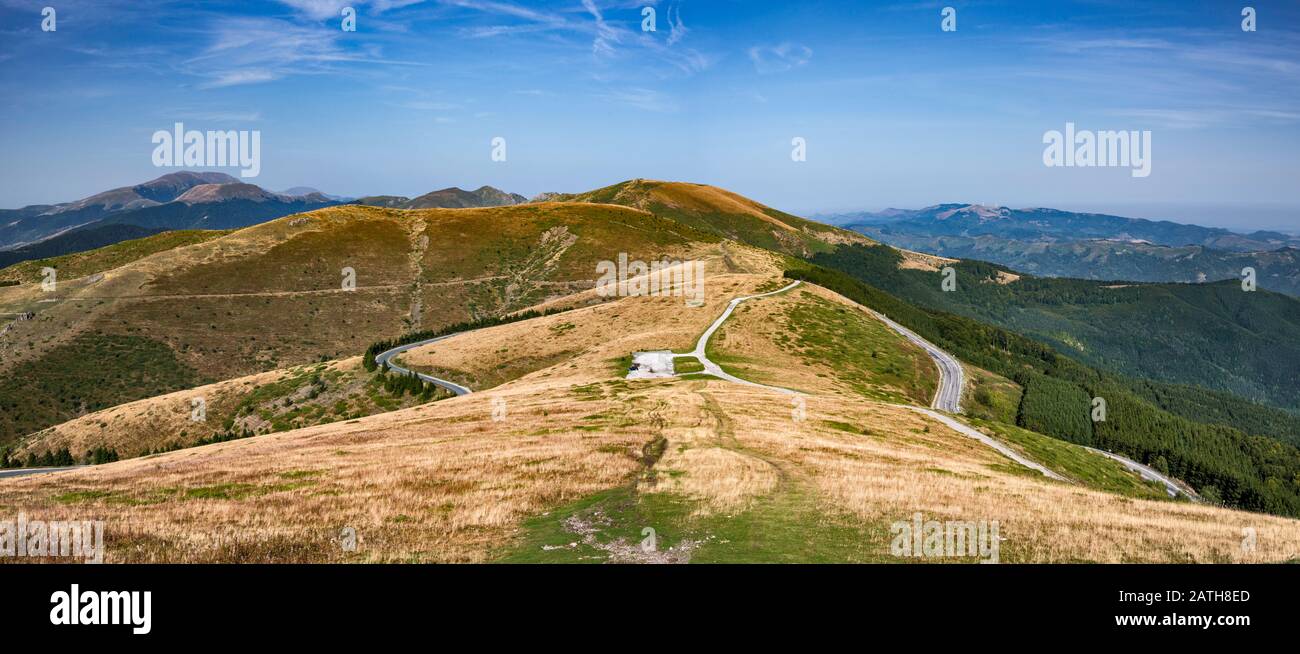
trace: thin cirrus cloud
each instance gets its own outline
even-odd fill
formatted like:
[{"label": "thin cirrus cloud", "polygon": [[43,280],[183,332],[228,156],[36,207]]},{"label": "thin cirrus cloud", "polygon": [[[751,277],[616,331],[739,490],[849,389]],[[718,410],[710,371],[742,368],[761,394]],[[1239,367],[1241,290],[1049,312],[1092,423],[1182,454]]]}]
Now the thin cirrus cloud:
[{"label": "thin cirrus cloud", "polygon": [[593,0],[583,0],[583,6],[595,21],[596,35],[592,44],[593,55],[609,55],[614,53],[616,44],[623,38],[620,31],[613,28],[606,22],[600,10],[595,4]]},{"label": "thin cirrus cloud", "polygon": [[318,20],[333,17],[340,17],[344,7],[350,6],[354,7],[364,4],[366,0],[280,0],[280,2],[300,12],[311,19]]},{"label": "thin cirrus cloud", "polygon": [[1159,108],[1147,108],[1115,110],[1107,113],[1117,116],[1135,119],[1154,126],[1175,129],[1200,129],[1214,127],[1232,127],[1246,121],[1262,121],[1274,124],[1290,124],[1300,121],[1300,113],[1285,110],[1251,107],[1224,108],[1167,109]]},{"label": "thin cirrus cloud", "polygon": [[[1052,90],[1075,108],[1095,107],[1106,115],[1131,119],[1155,127],[1183,130],[1241,126],[1245,124],[1282,125],[1298,122],[1293,108],[1300,97],[1295,83],[1300,77],[1300,66],[1295,53],[1300,50],[1300,39],[1289,33],[1272,34],[1269,39],[1225,38],[1222,32],[1196,28],[1168,27],[1123,31],[1078,30],[1056,39],[1026,38],[1023,43],[1043,56],[1035,57],[1036,63],[1020,65],[1016,75],[1057,85]],[[1086,59],[1088,66],[1076,65],[1081,58]]]},{"label": "thin cirrus cloud", "polygon": [[787,42],[771,46],[753,46],[747,52],[756,70],[761,74],[784,72],[805,65],[811,60],[813,53],[812,49],[803,45]]},{"label": "thin cirrus cloud", "polygon": [[[717,58],[682,44],[689,32],[678,6],[669,7],[666,16],[668,27],[666,38],[639,30],[640,14],[636,12],[634,21],[613,21],[595,0],[581,0],[581,11],[565,10],[545,11],[507,2],[476,0],[442,0],[442,5],[463,11],[468,16],[481,15],[501,22],[460,26],[459,34],[471,38],[512,37],[554,32],[568,39],[581,39],[597,62],[628,61],[639,58],[660,78],[665,70],[656,64],[666,64],[679,75],[690,76],[707,70]],[[637,25],[635,30],[627,25]]]},{"label": "thin cirrus cloud", "polygon": [[676,101],[670,96],[664,93],[650,89],[642,88],[631,88],[612,91],[600,96],[603,100],[625,105],[638,109],[655,113],[676,113],[680,108]]},{"label": "thin cirrus cloud", "polygon": [[669,46],[674,45],[687,35],[688,31],[681,18],[680,7],[675,5],[669,7],[666,16],[669,27],[669,35],[666,42]]},{"label": "thin cirrus cloud", "polygon": [[286,5],[304,16],[313,20],[323,20],[331,18],[341,18],[343,9],[347,7],[358,9],[363,6],[370,6],[376,14],[424,2],[424,0],[279,0],[280,3]]},{"label": "thin cirrus cloud", "polygon": [[220,72],[216,73],[207,81],[200,85],[200,88],[211,89],[273,81],[282,76],[273,71],[262,69],[245,69]]},{"label": "thin cirrus cloud", "polygon": [[212,29],[212,42],[199,54],[185,61],[181,69],[204,79],[199,88],[219,88],[273,81],[294,75],[336,72],[340,65],[362,63],[402,66],[427,66],[427,62],[393,60],[383,57],[376,45],[349,47],[341,39],[342,31],[332,28],[300,24],[287,20],[263,17],[242,17],[219,21]]}]

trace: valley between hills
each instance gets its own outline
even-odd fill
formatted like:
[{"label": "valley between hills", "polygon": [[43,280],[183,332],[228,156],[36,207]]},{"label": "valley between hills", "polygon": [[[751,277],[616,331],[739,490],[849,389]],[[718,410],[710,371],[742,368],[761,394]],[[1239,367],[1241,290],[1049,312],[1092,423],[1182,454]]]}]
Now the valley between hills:
[{"label": "valley between hills", "polygon": [[[1080,360],[993,311],[949,311],[919,289],[952,260],[891,248],[858,233],[799,218],[713,186],[636,179],[595,191],[488,208],[414,208],[339,204],[228,231],[164,232],[59,259],[57,291],[43,290],[31,263],[0,271],[20,283],[0,287],[0,313],[19,315],[0,337],[0,439],[5,461],[17,465],[95,464],[59,472],[0,478],[0,508],[53,520],[92,515],[105,520],[106,560],[114,562],[891,562],[890,524],[921,512],[930,519],[999,521],[1002,562],[1277,562],[1300,558],[1300,461],[1291,414],[1223,391],[1144,377],[1095,357]],[[702,306],[690,307],[677,295],[603,297],[594,287],[597,264],[622,254],[641,260],[701,261],[706,275]],[[1014,272],[961,261],[976,309],[1000,290],[1037,283]],[[627,379],[633,352],[670,351],[679,367],[670,378]],[[374,353],[443,336],[397,354],[394,364],[472,390],[460,396],[389,370]],[[1166,484],[1134,471],[1133,460],[1185,491],[1172,498]],[[1087,419],[1098,395],[1110,402],[1107,421]],[[339,284],[344,268],[354,272],[355,287]],[[649,527],[657,547],[639,547]]]}]

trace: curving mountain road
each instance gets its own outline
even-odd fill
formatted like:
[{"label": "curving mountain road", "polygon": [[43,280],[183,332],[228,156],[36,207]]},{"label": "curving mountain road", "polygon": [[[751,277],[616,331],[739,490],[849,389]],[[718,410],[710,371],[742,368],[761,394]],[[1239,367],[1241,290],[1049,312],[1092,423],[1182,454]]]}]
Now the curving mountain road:
[{"label": "curving mountain road", "polygon": [[1149,481],[1157,481],[1165,486],[1167,494],[1171,497],[1182,495],[1196,501],[1203,501],[1190,487],[1147,466],[1122,456],[1095,448],[1084,446],[1088,450],[1116,461],[1130,470],[1136,473],[1143,479]]},{"label": "curving mountain road", "polygon": [[[393,357],[411,349],[438,342],[467,332],[458,332],[396,347],[376,355],[375,360],[377,365],[387,364],[388,368],[400,374],[408,374],[413,372],[390,361]],[[432,383],[457,395],[466,395],[472,392],[469,388],[449,381],[433,377],[426,374],[416,372],[417,377],[424,381]]]},{"label": "curving mountain road", "polygon": [[[930,343],[913,332],[873,310],[867,309],[880,320],[915,344],[923,348],[934,359],[940,370],[940,384],[930,408],[951,413],[960,413],[960,401],[964,379],[963,367],[956,358]],[[1024,466],[1034,469],[1053,479],[1069,481],[1062,476],[1020,455],[996,439],[944,415],[918,407],[909,407],[914,410],[936,419],[958,432],[977,439]],[[1160,473],[1153,469],[1123,456],[1084,446],[1089,450],[1118,462],[1144,479],[1162,483],[1171,497],[1182,495],[1200,502],[1199,496],[1186,485]]]},{"label": "curving mountain road", "polygon": [[964,370],[957,359],[908,329],[877,312],[867,308],[874,316],[895,331],[901,334],[911,342],[925,350],[930,357],[934,360],[940,371],[940,382],[934,398],[930,408],[955,414],[961,412],[960,403],[964,381]]}]

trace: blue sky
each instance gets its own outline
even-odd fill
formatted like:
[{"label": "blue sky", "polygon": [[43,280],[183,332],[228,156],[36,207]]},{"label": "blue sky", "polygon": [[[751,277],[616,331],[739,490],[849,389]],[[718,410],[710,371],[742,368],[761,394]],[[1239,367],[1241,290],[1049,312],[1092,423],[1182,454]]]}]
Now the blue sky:
[{"label": "blue sky", "polygon": [[[1300,228],[1300,7],[1294,2],[969,1],[795,2],[573,0],[525,2],[506,0],[288,0],[280,2],[150,2],[146,0],[0,0],[0,134],[5,145],[0,207],[69,200],[170,172],[152,166],[150,135],[179,121],[192,129],[258,129],[262,135],[262,173],[253,182],[272,190],[307,184],[335,194],[419,194],[442,187],[491,185],[522,194],[586,190],[637,176],[717,184],[784,210],[800,213],[966,202],[1104,211],[1236,227]],[[1047,168],[1042,164],[1043,134],[1070,122],[1086,130],[1152,130],[1152,174],[1140,179],[1119,168]],[[1242,32],[1241,6],[1257,8],[1258,31]],[[340,8],[357,8],[357,32],[340,30]],[[656,7],[657,32],[641,31],[641,7]],[[42,6],[57,10],[57,32],[40,31]],[[490,141],[506,137],[508,161],[490,161]],[[807,139],[807,162],[791,162],[791,138]],[[943,6],[957,9],[957,32],[940,31]]]}]

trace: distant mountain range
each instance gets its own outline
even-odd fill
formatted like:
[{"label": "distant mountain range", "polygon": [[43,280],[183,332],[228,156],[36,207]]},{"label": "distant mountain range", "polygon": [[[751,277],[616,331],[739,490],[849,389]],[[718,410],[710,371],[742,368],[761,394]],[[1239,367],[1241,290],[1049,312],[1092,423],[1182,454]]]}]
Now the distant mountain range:
[{"label": "distant mountain range", "polygon": [[371,196],[359,198],[351,203],[362,205],[406,209],[443,208],[472,208],[506,206],[527,203],[529,199],[519,194],[510,193],[488,186],[483,186],[473,191],[466,191],[457,187],[451,187],[431,192],[412,199],[402,196]]},{"label": "distant mountain range", "polygon": [[1037,275],[1102,280],[1161,282],[1198,282],[1240,278],[1244,267],[1254,267],[1260,287],[1300,296],[1300,237],[1273,231],[1256,231],[1245,235],[1220,228],[1042,208],[1026,209],[958,204],[942,204],[915,210],[894,209],[822,217],[895,246],[945,256],[989,261]]},{"label": "distant mountain range", "polygon": [[1170,246],[1199,245],[1215,249],[1241,252],[1269,250],[1287,246],[1300,247],[1300,237],[1267,230],[1241,234],[1225,229],[1163,221],[1156,221],[1103,214],[1073,212],[1047,208],[1015,209],[974,204],[941,204],[915,210],[890,209],[880,212],[841,214],[819,218],[836,224],[851,226],[888,226],[895,231],[936,236],[976,236],[987,235],[1019,240],[1071,241],[1093,239],[1110,239],[1147,242]]},{"label": "distant mountain range", "polygon": [[13,210],[0,210],[0,261],[6,263],[67,254],[167,230],[190,229],[226,229],[244,227],[287,215],[333,205],[340,203],[318,192],[292,196],[270,192],[222,173],[182,171],[168,174],[145,183],[110,190],[76,201],[52,205],[34,205]]},{"label": "distant mountain range", "polygon": [[498,207],[530,202],[526,197],[487,186],[469,192],[453,186],[413,198],[398,196],[373,196],[356,199],[326,194],[312,187],[298,186],[275,193],[223,173],[178,171],[141,184],[113,189],[76,201],[52,205],[34,205],[12,210],[0,210],[0,268],[24,261],[47,258],[89,250],[166,231],[200,229],[238,229],[284,216],[340,204],[355,204],[406,209]]},{"label": "distant mountain range", "polygon": [[350,202],[356,198],[349,198],[351,197],[333,195],[324,193],[312,187],[300,186],[296,186],[279,192],[280,195],[295,197],[309,196],[314,194],[318,194],[331,200],[342,202]]}]

